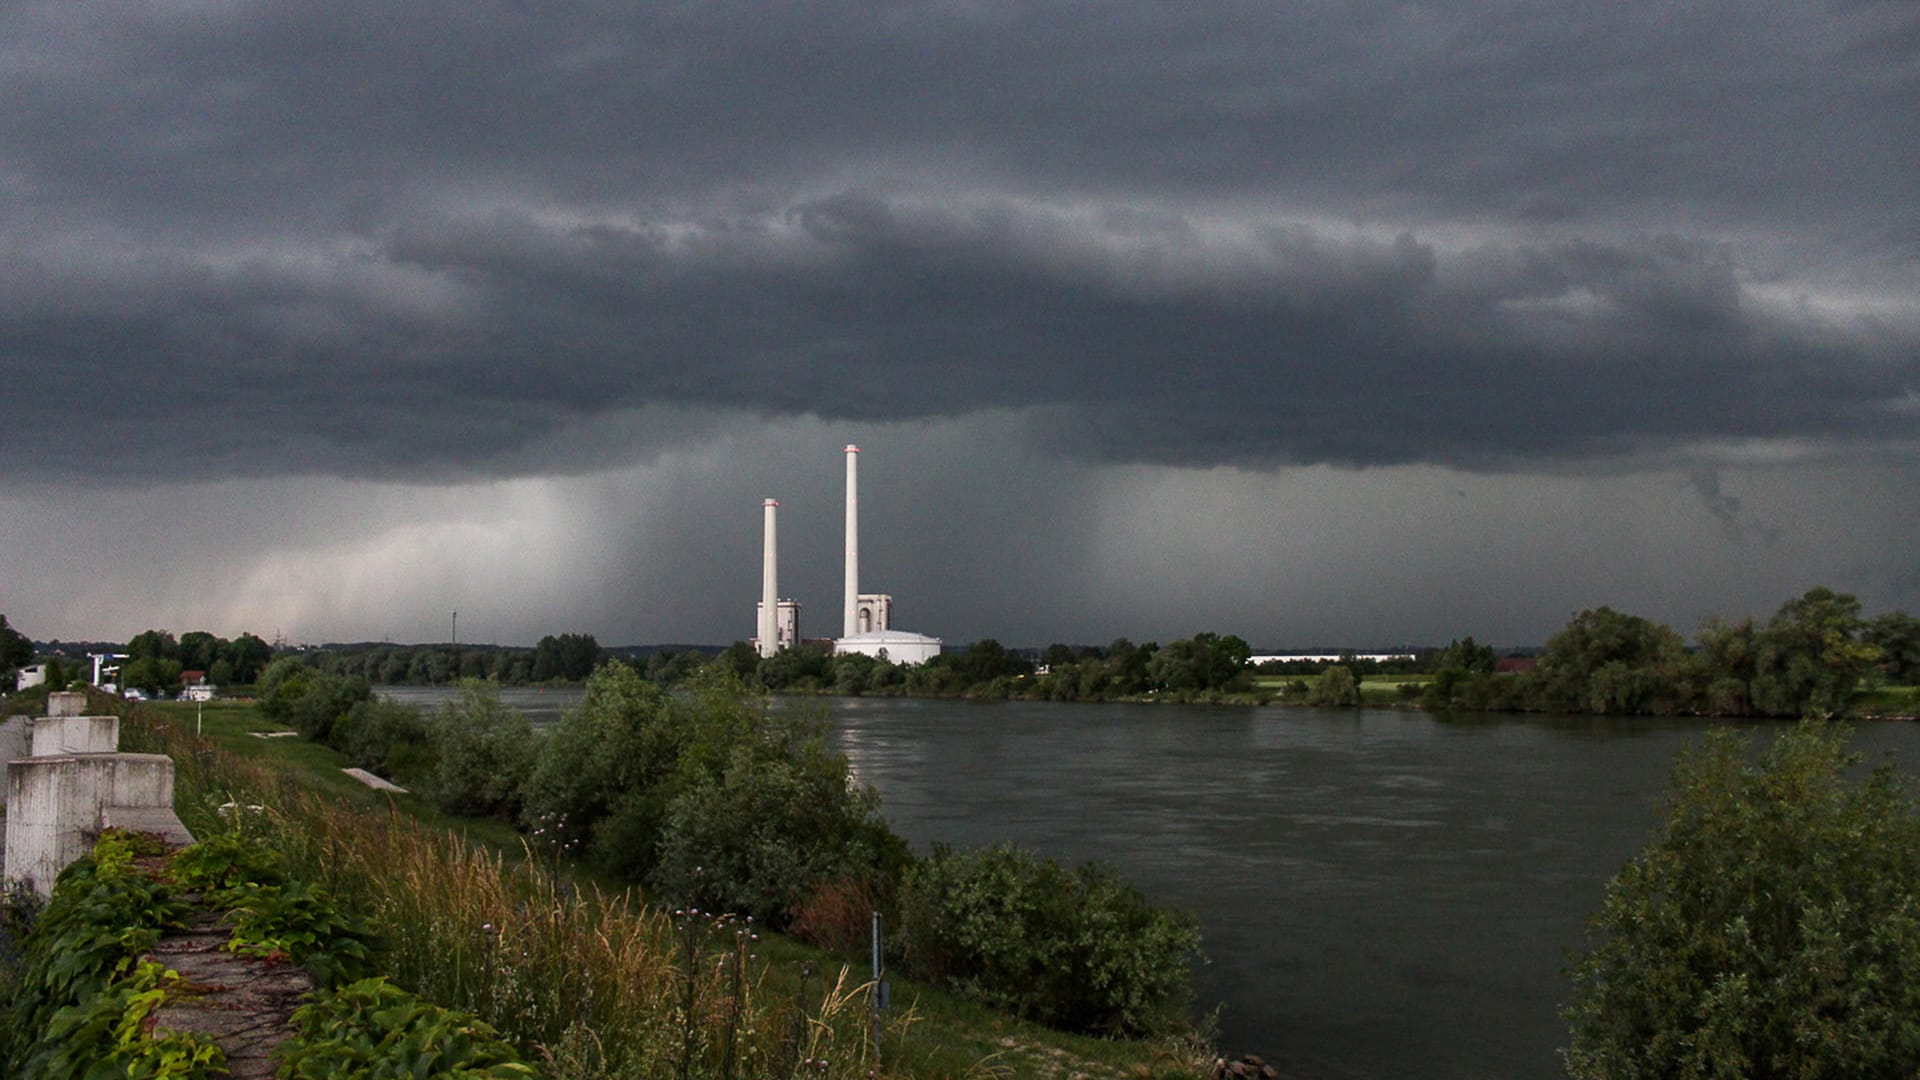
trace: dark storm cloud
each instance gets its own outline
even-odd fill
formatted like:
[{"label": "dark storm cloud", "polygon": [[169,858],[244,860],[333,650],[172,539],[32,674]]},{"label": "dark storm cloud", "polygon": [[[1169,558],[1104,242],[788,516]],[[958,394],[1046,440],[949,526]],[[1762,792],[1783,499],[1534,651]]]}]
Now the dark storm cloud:
[{"label": "dark storm cloud", "polygon": [[[24,478],[333,474],[439,478],[591,469],[644,456],[730,414],[889,421],[1002,408],[1035,409],[1052,444],[1093,458],[1170,463],[1435,463],[1489,470],[1638,456],[1699,444],[1783,439],[1838,446],[1911,439],[1920,347],[1910,286],[1920,249],[1912,5],[1423,5],[767,5],[691,5],[13,5],[0,15],[0,356],[6,472]],[[665,408],[681,418],[609,436],[630,411]],[[106,399],[82,424],[55,406]]]}]

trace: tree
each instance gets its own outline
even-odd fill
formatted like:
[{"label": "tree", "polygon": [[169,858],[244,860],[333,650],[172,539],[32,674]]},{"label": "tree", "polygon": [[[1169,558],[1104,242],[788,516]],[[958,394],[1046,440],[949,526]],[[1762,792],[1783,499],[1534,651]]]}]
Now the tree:
[{"label": "tree", "polygon": [[1351,669],[1341,665],[1331,665],[1316,680],[1308,697],[1308,704],[1320,706],[1353,706],[1360,704],[1360,694],[1358,682]]},{"label": "tree", "polygon": [[1447,709],[1459,704],[1474,706],[1484,704],[1486,680],[1492,677],[1497,663],[1493,647],[1478,644],[1471,635],[1463,639],[1455,639],[1439,654],[1434,663],[1433,677],[1422,690],[1422,704],[1429,709]]},{"label": "tree", "polygon": [[1756,764],[1746,737],[1715,731],[1700,749],[1682,756],[1675,770],[1665,819],[1645,849],[1612,882],[1592,928],[1605,941],[1576,963],[1567,1065],[1574,1076],[1602,1078],[1836,1077],[1913,1076],[1920,1070],[1920,809],[1910,783],[1885,766],[1856,783],[1846,773],[1859,757],[1846,752],[1847,729],[1808,721],[1778,738]]},{"label": "tree", "polygon": [[4,614],[0,614],[0,673],[8,672],[31,663],[34,656],[34,648],[31,640],[10,626]]},{"label": "tree", "polygon": [[242,633],[227,646],[222,657],[229,665],[232,682],[246,684],[254,683],[272,660],[272,649],[264,640],[251,633]]},{"label": "tree", "polygon": [[1880,651],[1859,636],[1864,626],[1859,599],[1818,586],[1784,604],[1764,629],[1753,689],[1754,702],[1761,711],[1773,715],[1835,716],[1844,712],[1863,677],[1873,670]]},{"label": "tree", "polygon": [[1684,680],[1690,669],[1684,643],[1679,634],[1663,624],[1604,608],[1581,612],[1548,641],[1546,653],[1535,673],[1546,707],[1553,710],[1620,714],[1673,713],[1685,703]]},{"label": "tree", "polygon": [[1920,619],[1901,611],[1893,611],[1882,615],[1868,623],[1864,632],[1864,640],[1878,648],[1881,654],[1880,661],[1886,677],[1893,682],[1910,685],[1920,683]]},{"label": "tree", "polygon": [[180,647],[170,632],[163,630],[154,630],[150,629],[135,636],[127,645],[127,652],[130,659],[136,661],[146,658],[150,658],[179,661],[180,656]]},{"label": "tree", "polygon": [[184,670],[209,671],[214,663],[222,654],[227,643],[205,631],[191,631],[180,636],[179,643],[179,659]]},{"label": "tree", "polygon": [[538,642],[534,655],[532,677],[536,682],[549,680],[580,681],[591,675],[601,658],[601,650],[592,634],[568,633],[557,636],[547,635]]}]

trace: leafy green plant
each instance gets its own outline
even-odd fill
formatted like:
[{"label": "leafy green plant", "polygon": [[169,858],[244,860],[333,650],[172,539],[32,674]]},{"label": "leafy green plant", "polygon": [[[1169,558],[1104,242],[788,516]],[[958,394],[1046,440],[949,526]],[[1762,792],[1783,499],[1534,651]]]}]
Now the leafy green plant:
[{"label": "leafy green plant", "polygon": [[151,961],[138,964],[130,973],[79,1004],[58,1010],[41,1041],[50,1049],[34,1076],[47,1080],[90,1080],[107,1077],[129,1080],[201,1080],[226,1073],[224,1052],[214,1042],[190,1033],[153,1030],[151,1014],[168,1000],[186,991],[180,974]]},{"label": "leafy green plant", "polygon": [[1197,922],[1190,914],[1159,910],[1106,867],[1091,863],[1072,871],[1010,844],[960,853],[941,847],[907,874],[900,897],[900,952],[908,972],[951,986],[983,1003],[1065,1029],[1112,1035],[1160,1034],[1181,1028],[1190,996],[1189,965],[1198,950]]},{"label": "leafy green plant", "polygon": [[322,993],[293,1013],[298,1035],[277,1051],[282,1061],[280,1075],[288,1080],[325,1080],[344,1075],[369,1080],[524,1080],[540,1076],[493,1028],[470,1015],[430,1004],[380,978],[369,978]]},{"label": "leafy green plant", "polygon": [[248,886],[278,886],[286,883],[287,875],[282,860],[258,841],[235,830],[211,834],[205,839],[176,853],[171,860],[171,871],[180,889],[201,892],[216,906],[225,906],[223,898]]},{"label": "leafy green plant", "polygon": [[1593,929],[1606,938],[1573,968],[1576,997],[1565,1013],[1572,1029],[1566,1064],[1574,1076],[1599,1078],[1820,1077],[1912,1076],[1920,1073],[1920,802],[1910,783],[1884,767],[1856,782],[1845,728],[1805,723],[1779,736],[1756,764],[1744,737],[1720,730],[1676,767],[1665,821],[1643,851],[1611,883]]},{"label": "leafy green plant", "polygon": [[371,972],[372,957],[367,943],[372,935],[367,923],[340,912],[323,889],[296,880],[280,886],[246,884],[227,894],[225,907],[234,929],[227,948],[242,954],[271,960],[286,959],[304,965],[322,987],[362,978]]},{"label": "leafy green plant", "polygon": [[110,833],[102,837],[90,854],[72,864],[58,877],[50,901],[26,939],[18,978],[11,988],[3,1051],[9,1075],[34,1076],[42,1074],[59,1046],[45,1037],[59,1011],[85,1003],[133,967],[134,960],[159,940],[161,928],[180,925],[187,907],[169,895],[165,886],[133,869],[134,841],[124,834]]}]

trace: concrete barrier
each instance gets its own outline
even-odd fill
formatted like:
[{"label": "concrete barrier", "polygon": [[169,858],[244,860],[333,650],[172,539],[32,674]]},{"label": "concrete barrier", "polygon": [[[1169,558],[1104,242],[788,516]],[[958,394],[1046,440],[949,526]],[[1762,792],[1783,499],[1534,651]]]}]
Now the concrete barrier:
[{"label": "concrete barrier", "polygon": [[0,723],[0,767],[13,760],[31,756],[30,718],[12,717]]},{"label": "concrete barrier", "polygon": [[109,753],[41,756],[16,760],[7,765],[6,877],[47,896],[59,872],[87,851],[93,838],[117,817],[137,816],[155,821],[157,814],[129,815],[133,811],[163,811],[170,824],[158,830],[163,835],[187,836],[172,813],[174,763],[166,755]]},{"label": "concrete barrier", "polygon": [[54,755],[112,753],[118,749],[118,718],[111,716],[88,716],[65,715],[39,718],[31,722],[30,756],[35,757]]},{"label": "concrete barrier", "polygon": [[87,706],[87,695],[81,691],[64,691],[49,693],[47,703],[47,716],[55,718],[62,717],[76,717],[85,714]]},{"label": "concrete barrier", "polygon": [[111,827],[156,834],[176,846],[194,841],[173,811],[174,764],[166,755],[118,753],[118,718],[110,716],[85,716],[86,696],[81,693],[49,694],[48,717],[0,723],[0,757],[5,760],[5,860],[0,862],[0,883],[20,883],[45,897],[61,870],[85,854],[98,832]]}]

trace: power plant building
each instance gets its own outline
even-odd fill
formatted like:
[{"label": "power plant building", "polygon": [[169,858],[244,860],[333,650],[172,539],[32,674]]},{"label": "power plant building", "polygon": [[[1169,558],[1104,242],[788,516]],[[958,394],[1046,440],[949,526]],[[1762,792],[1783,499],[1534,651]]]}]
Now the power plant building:
[{"label": "power plant building", "polygon": [[[846,546],[842,636],[833,642],[835,654],[861,654],[905,664],[919,664],[939,654],[943,643],[938,638],[892,628],[892,595],[859,592],[858,551],[857,445],[846,446]],[[773,657],[780,649],[797,647],[800,642],[798,602],[777,598],[776,500],[769,498],[764,501],[763,589],[756,613],[757,634],[752,643],[760,657]]]},{"label": "power plant building", "polygon": [[858,551],[857,445],[846,446],[846,552],[844,594],[843,636],[835,641],[835,654],[856,653],[885,659],[891,662],[917,665],[939,654],[943,645],[939,638],[891,628],[892,598],[890,594],[864,593],[859,592]]}]

